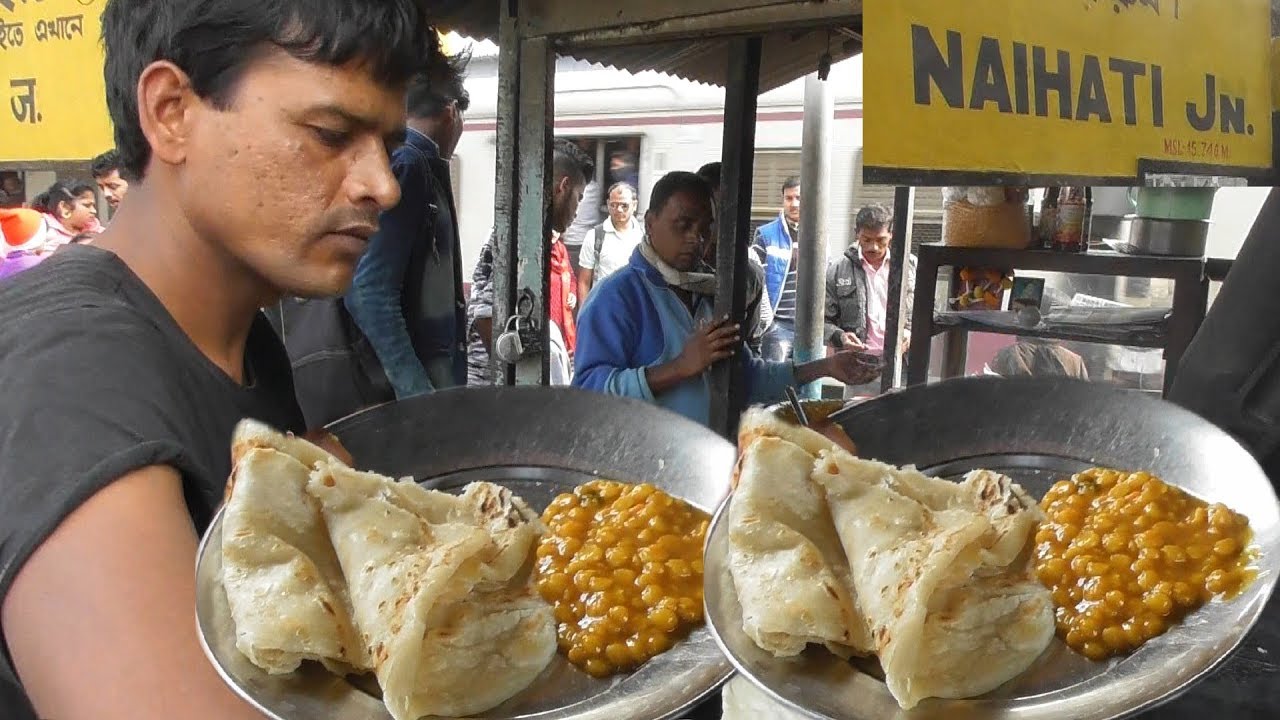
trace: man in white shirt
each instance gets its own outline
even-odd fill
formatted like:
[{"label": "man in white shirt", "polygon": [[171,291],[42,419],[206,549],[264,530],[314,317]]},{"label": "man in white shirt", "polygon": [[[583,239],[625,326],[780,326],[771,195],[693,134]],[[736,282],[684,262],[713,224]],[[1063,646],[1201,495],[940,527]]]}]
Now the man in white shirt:
[{"label": "man in white shirt", "polygon": [[628,264],[635,249],[643,239],[644,229],[634,218],[637,205],[636,189],[626,182],[619,182],[610,187],[607,195],[609,217],[585,235],[579,260],[580,270],[578,277],[578,298],[585,300],[592,287]]}]

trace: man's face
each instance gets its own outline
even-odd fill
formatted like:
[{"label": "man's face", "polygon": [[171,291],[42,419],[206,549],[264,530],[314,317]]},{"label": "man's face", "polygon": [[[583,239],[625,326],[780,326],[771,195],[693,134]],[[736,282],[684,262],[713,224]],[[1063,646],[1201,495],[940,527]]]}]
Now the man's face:
[{"label": "man's face", "polygon": [[585,189],[586,183],[580,176],[577,181],[567,176],[561,178],[555,183],[551,211],[551,227],[555,232],[563,234],[575,218]]},{"label": "man's face", "polygon": [[786,218],[793,223],[798,223],[800,220],[800,213],[801,191],[799,187],[786,189],[783,193],[783,211]]},{"label": "man's face", "polygon": [[379,213],[399,202],[399,188],[389,166],[389,149],[402,140],[405,117],[403,89],[390,89],[375,82],[360,66],[329,67],[300,61],[280,51],[271,51],[245,69],[227,109],[218,109],[205,100],[195,103],[176,180],[180,203],[198,236],[218,246],[260,277],[273,292],[310,297],[342,294],[350,284],[355,265],[377,225]]},{"label": "man's face", "polygon": [[609,214],[616,228],[624,228],[629,224],[635,211],[636,201],[634,195],[629,189],[620,187],[613,190],[608,199],[608,208]]},{"label": "man's face", "polygon": [[687,192],[676,192],[658,212],[650,209],[646,216],[646,229],[651,244],[660,258],[677,270],[688,272],[694,270],[703,255],[704,246],[714,220],[714,212],[710,198]]},{"label": "man's face", "polygon": [[872,229],[864,228],[857,230],[857,239],[863,258],[870,262],[875,263],[881,262],[886,256],[891,238],[890,229],[887,225]]},{"label": "man's face", "polygon": [[446,111],[448,122],[445,143],[441,148],[441,154],[444,159],[451,159],[455,152],[465,128],[464,113],[454,100]]},{"label": "man's face", "polygon": [[113,169],[110,173],[96,178],[96,183],[110,205],[113,209],[117,208],[129,190],[129,183],[120,176],[118,169]]}]

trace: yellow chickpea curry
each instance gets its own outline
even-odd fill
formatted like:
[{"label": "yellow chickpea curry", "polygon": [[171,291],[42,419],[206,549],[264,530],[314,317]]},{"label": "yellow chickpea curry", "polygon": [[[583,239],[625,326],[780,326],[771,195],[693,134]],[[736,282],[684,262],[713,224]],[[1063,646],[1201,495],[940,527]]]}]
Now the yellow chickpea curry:
[{"label": "yellow chickpea curry", "polygon": [[703,619],[703,548],[710,516],[649,484],[632,485],[610,481],[592,481],[556,498],[541,517],[548,530],[537,550],[537,586],[542,597],[554,606],[560,651],[575,665],[597,678],[629,670],[665,651]]},{"label": "yellow chickpea curry", "polygon": [[1239,594],[1257,574],[1249,566],[1255,555],[1246,549],[1252,535],[1246,517],[1220,504],[1211,505],[1144,472],[1128,473],[1107,469],[1092,469],[1055,484],[1040,503],[1047,517],[1036,535],[1036,570],[1039,580],[1053,592],[1058,634],[1073,649],[1096,661],[1131,651],[1155,637],[1215,596],[1229,599]]}]

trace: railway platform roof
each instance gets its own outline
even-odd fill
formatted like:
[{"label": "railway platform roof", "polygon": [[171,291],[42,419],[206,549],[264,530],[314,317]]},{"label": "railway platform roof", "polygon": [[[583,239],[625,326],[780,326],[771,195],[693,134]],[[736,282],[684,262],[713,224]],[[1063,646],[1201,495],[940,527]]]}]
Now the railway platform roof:
[{"label": "railway platform roof", "polygon": [[[633,72],[650,70],[709,84],[727,86],[730,49],[734,36],[755,35],[762,37],[762,57],[759,90],[764,93],[815,71],[818,58],[828,53],[834,63],[862,52],[862,0],[659,0],[627,3],[592,0],[521,0],[516,24],[521,37],[552,37],[556,53]],[[445,0],[432,4],[431,16],[443,28],[473,37],[498,41],[504,0]]]}]

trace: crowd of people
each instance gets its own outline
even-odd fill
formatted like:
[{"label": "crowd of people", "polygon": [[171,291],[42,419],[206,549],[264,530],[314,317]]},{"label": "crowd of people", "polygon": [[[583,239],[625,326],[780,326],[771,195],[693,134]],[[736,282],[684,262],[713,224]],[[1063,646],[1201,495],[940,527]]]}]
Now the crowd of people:
[{"label": "crowd of people", "polygon": [[[877,361],[884,353],[891,212],[880,206],[865,207],[854,221],[858,242],[828,268],[825,337],[831,356],[802,366],[792,365],[799,264],[801,185],[795,176],[782,183],[778,216],[754,230],[747,282],[747,311],[742,318],[711,318],[711,305],[717,283],[715,218],[721,203],[720,163],[668,174],[653,187],[645,213],[638,217],[639,193],[633,181],[619,180],[599,193],[606,216],[579,235],[581,250],[576,269],[565,241],[571,229],[600,210],[581,201],[597,181],[593,158],[579,145],[560,138],[554,142],[547,216],[549,294],[546,314],[552,383],[642,398],[706,423],[709,403],[708,368],[733,356],[745,363],[753,399],[777,400],[785,387],[827,376],[846,382],[859,393],[875,394]],[[406,135],[390,157],[399,201],[381,213],[345,293],[331,299],[285,296],[270,313],[291,362],[296,394],[308,424],[318,427],[370,406],[453,387],[490,385],[495,378],[494,354],[504,363],[517,363],[534,331],[526,309],[505,328],[493,327],[493,239],[483,245],[466,295],[458,221],[448,165],[464,130],[470,99],[464,83],[469,56],[439,57],[412,75],[406,84]],[[30,269],[63,246],[91,242],[104,229],[97,216],[97,190],[116,212],[129,191],[119,151],[111,150],[93,161],[94,183],[58,181],[24,208],[0,210],[7,251],[0,265],[0,279]],[[913,286],[914,258],[909,258],[906,288]]]},{"label": "crowd of people", "polygon": [[[719,163],[668,175],[656,184],[643,217],[637,216],[640,196],[634,183],[621,179],[599,193],[607,215],[583,231],[577,268],[565,241],[571,229],[598,209],[582,203],[597,178],[594,158],[577,143],[558,138],[553,144],[546,218],[548,293],[545,315],[551,383],[642,398],[706,423],[709,410],[708,368],[722,359],[737,355],[747,366],[754,399],[780,400],[786,387],[828,375],[859,387],[876,379],[878,346],[833,342],[831,357],[794,367],[788,350],[794,327],[800,188],[794,177],[784,184],[780,217],[756,232],[746,316],[731,320],[710,318],[715,287],[715,212],[720,203]],[[464,55],[443,59],[410,79],[406,104],[408,123],[406,142],[393,153],[391,166],[400,191],[399,204],[383,213],[346,293],[337,299],[286,298],[280,305],[275,321],[291,360],[298,400],[309,424],[320,426],[372,405],[452,387],[492,385],[500,368],[519,361],[536,336],[528,306],[519,306],[506,327],[494,327],[493,237],[483,245],[465,298],[457,215],[448,163],[459,142],[470,101],[464,82],[468,58]],[[856,288],[869,296],[859,303],[883,338],[884,297],[865,281]],[[866,318],[849,318],[847,301],[828,320],[865,335]],[[878,208],[867,231],[887,235],[888,211]],[[887,278],[886,247],[872,257]],[[760,353],[773,337],[772,354]]]},{"label": "crowd of people", "polygon": [[67,245],[89,243],[105,228],[98,218],[97,192],[101,192],[110,206],[115,209],[128,191],[128,183],[120,174],[119,155],[114,149],[96,157],[92,164],[93,183],[75,180],[58,181],[30,201],[0,209],[0,280],[33,267],[50,254]]}]

